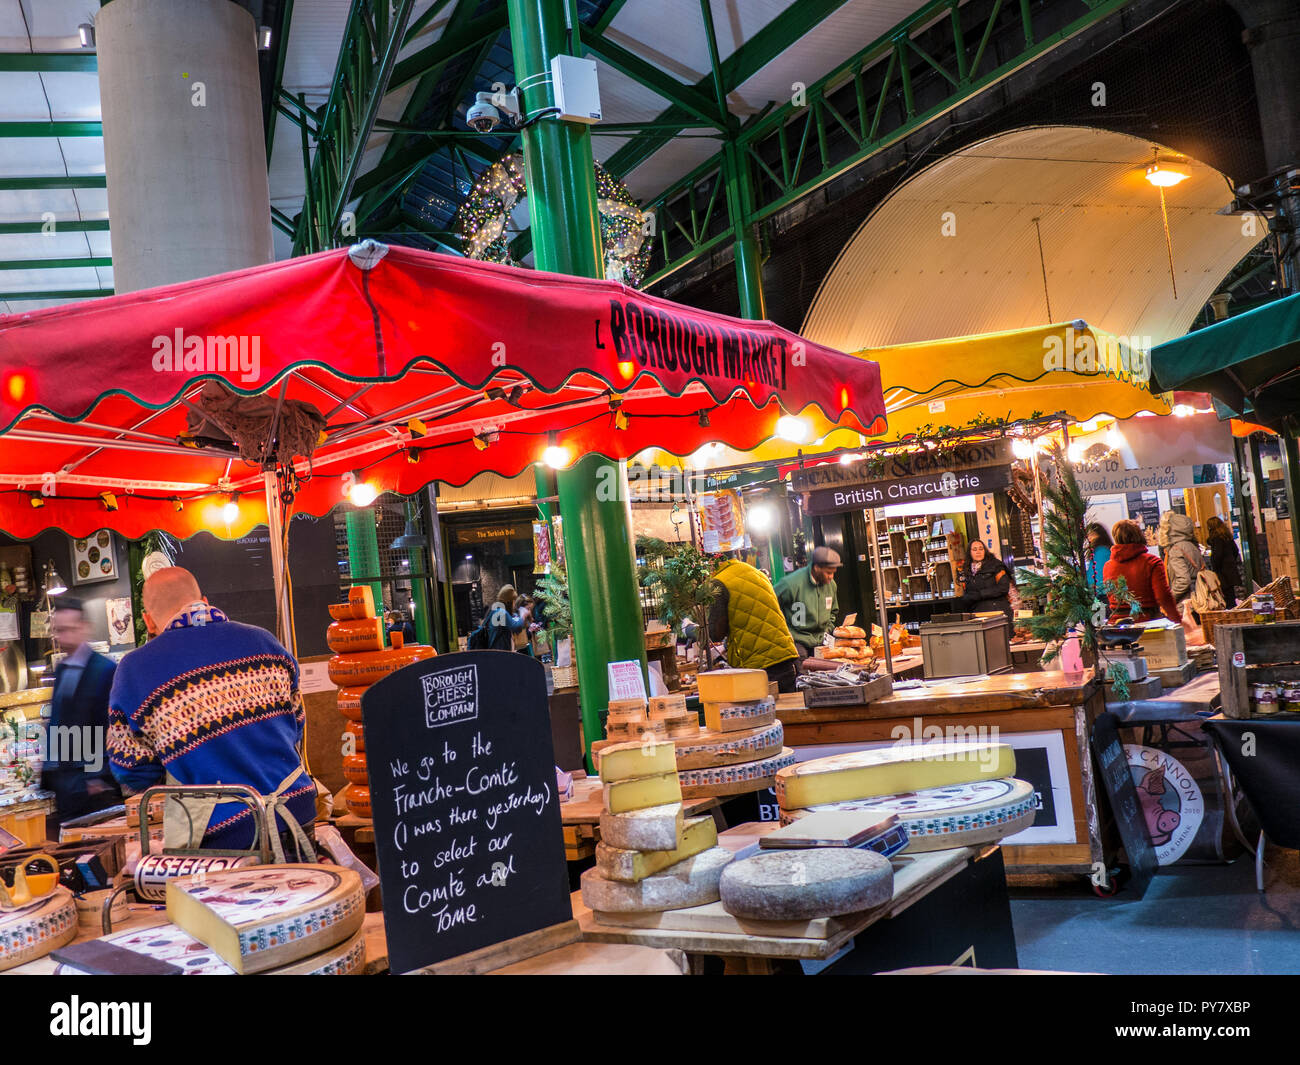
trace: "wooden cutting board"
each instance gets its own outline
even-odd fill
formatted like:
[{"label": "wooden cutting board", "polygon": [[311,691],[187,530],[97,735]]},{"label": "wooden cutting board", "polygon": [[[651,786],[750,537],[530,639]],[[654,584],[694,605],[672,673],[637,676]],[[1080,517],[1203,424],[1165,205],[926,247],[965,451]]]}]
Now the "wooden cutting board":
[{"label": "wooden cutting board", "polygon": [[897,815],[876,810],[830,810],[817,812],[762,837],[759,845],[764,849],[800,849],[818,847],[856,848],[867,841],[886,832],[899,822]]},{"label": "wooden cutting board", "polygon": [[615,927],[693,932],[724,933],[758,936],[771,936],[804,939],[830,939],[845,928],[837,918],[820,918],[804,921],[781,922],[752,920],[735,917],[727,912],[720,901],[698,906],[657,912],[629,913],[609,913],[594,910],[594,917],[600,924]]}]

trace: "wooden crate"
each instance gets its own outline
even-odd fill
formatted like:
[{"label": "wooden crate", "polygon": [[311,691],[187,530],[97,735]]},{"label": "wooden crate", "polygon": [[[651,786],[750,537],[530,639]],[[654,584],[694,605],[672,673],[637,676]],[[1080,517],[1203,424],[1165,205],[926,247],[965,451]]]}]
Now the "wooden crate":
[{"label": "wooden crate", "polygon": [[1171,628],[1149,628],[1144,631],[1140,639],[1140,644],[1150,670],[1157,670],[1172,667],[1179,667],[1188,661],[1185,630],[1181,627]]},{"label": "wooden crate", "polygon": [[1300,683],[1300,620],[1260,625],[1252,624],[1221,624],[1217,629],[1221,642],[1216,645],[1223,711],[1228,718],[1243,719],[1252,717],[1250,698],[1251,686],[1256,683]]},{"label": "wooden crate", "polygon": [[855,685],[831,687],[811,687],[804,689],[805,706],[814,707],[865,705],[887,696],[892,692],[893,684],[892,677],[882,676],[862,685]]}]

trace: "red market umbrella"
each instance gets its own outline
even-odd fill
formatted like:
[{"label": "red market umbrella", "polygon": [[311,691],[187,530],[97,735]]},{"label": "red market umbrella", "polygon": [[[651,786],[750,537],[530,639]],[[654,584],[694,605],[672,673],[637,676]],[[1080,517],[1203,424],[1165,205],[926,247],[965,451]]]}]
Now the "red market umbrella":
[{"label": "red market umbrella", "polygon": [[651,446],[687,451],[714,440],[745,450],[775,435],[777,418],[814,408],[839,425],[874,436],[886,428],[877,365],[815,344],[773,325],[696,311],[622,286],[365,242],[359,245],[153,290],[0,318],[0,530],[23,539],[55,526],[76,537],[107,527],[134,539],[155,528],[184,538],[204,529],[232,539],[280,515],[268,515],[265,472],[277,459],[237,452],[198,412],[211,413],[212,380],[225,386],[217,400],[244,416],[234,396],[258,396],[260,410],[244,419],[247,437],[286,438],[291,426],[306,442],[302,451],[280,449],[280,483],[296,490],[295,509],[321,516],[342,500],[354,478],[407,495],[437,479],[459,486],[485,470],[512,477],[536,461],[547,444],[623,459]]}]

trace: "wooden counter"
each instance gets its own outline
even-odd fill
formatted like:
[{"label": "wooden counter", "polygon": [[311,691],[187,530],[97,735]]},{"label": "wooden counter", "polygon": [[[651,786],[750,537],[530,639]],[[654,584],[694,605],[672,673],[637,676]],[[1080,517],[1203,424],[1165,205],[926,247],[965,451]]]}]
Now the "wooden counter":
[{"label": "wooden counter", "polygon": [[785,744],[796,749],[836,746],[843,750],[880,742],[936,738],[1000,739],[1018,748],[1018,776],[1029,780],[1044,797],[1043,820],[1068,803],[1069,816],[1058,816],[1054,829],[1040,824],[1029,831],[1052,837],[1051,842],[1003,844],[1003,853],[1009,873],[1092,873],[1095,863],[1104,861],[1089,743],[1092,720],[1105,709],[1101,687],[1088,670],[1082,680],[1069,679],[1061,672],[1003,674],[966,681],[934,680],[923,687],[901,690],[866,705],[810,708],[783,708],[780,715],[785,729]]}]

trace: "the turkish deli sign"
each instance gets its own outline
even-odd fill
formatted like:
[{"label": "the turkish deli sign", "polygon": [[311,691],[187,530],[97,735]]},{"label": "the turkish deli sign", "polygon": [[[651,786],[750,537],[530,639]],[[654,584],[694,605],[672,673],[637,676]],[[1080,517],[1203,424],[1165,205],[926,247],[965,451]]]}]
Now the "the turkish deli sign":
[{"label": "the turkish deli sign", "polygon": [[917,451],[887,455],[883,463],[830,463],[795,471],[791,476],[794,490],[805,493],[807,510],[813,514],[824,514],[997,491],[1011,485],[1011,441],[1003,439],[969,443],[937,451]]}]

